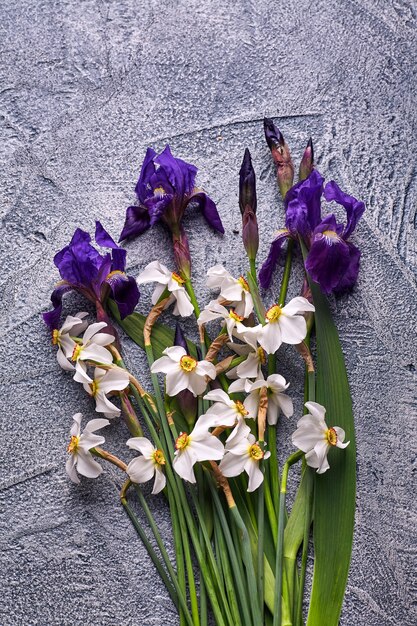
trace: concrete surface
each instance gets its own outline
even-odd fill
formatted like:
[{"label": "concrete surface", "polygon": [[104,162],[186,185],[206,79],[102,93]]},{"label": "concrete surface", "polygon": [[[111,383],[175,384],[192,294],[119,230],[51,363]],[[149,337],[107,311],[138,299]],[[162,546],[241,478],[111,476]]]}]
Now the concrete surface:
[{"label": "concrete surface", "polygon": [[[240,271],[239,212],[237,206],[238,171],[245,146],[250,147],[258,177],[261,259],[265,256],[273,229],[284,222],[269,155],[262,133],[262,116],[273,116],[298,158],[311,133],[321,172],[367,203],[367,212],[354,238],[364,253],[359,285],[351,297],[332,302],[346,353],[355,411],[358,441],[358,483],[356,529],[352,566],[341,622],[342,626],[411,626],[416,623],[414,468],[415,463],[417,270],[416,221],[416,4],[410,0],[300,0],[281,3],[268,0],[53,1],[2,0],[1,5],[1,236],[1,414],[0,625],[5,626],[62,626],[67,625],[142,626],[178,624],[172,605],[117,501],[118,475],[114,472],[76,488],[66,478],[64,466],[71,415],[80,409],[93,417],[92,405],[72,380],[59,370],[41,319],[57,275],[52,263],[53,254],[67,243],[76,225],[91,230],[96,217],[116,236],[120,232],[126,206],[134,200],[134,183],[147,145],[160,149],[169,141],[174,153],[200,167],[199,181],[217,202],[227,232],[223,238],[210,235],[199,215],[187,217],[198,295],[205,301],[203,270],[220,260],[232,271]],[[167,235],[158,228],[128,246],[131,271],[136,273],[152,258],[170,259]],[[289,352],[282,363],[300,408],[299,375]],[[122,425],[108,430],[108,446],[128,458],[123,446],[126,435]],[[143,379],[143,357],[126,343],[128,362]],[[169,537],[169,518],[162,499],[152,500],[165,534]],[[82,301],[70,295],[66,312],[76,312]],[[287,442],[293,424],[282,424],[281,437]],[[150,292],[145,288],[140,310],[146,310]]]}]

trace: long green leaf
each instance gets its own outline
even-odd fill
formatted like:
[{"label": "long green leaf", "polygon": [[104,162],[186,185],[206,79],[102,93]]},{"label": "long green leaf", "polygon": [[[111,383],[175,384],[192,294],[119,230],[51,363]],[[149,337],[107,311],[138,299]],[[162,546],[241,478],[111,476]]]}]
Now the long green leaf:
[{"label": "long green leaf", "polygon": [[316,310],[315,317],[317,344],[317,384],[316,388],[317,402],[326,407],[327,426],[338,425],[346,431],[346,441],[350,440],[350,445],[344,450],[332,449],[329,454],[330,469],[324,474],[315,476],[314,523],[314,545],[315,555],[313,580],[307,626],[337,626],[344,598],[352,550],[355,507],[356,477],[356,457],[355,434],[351,398],[343,354],[338,335],[327,300],[323,295],[318,285],[311,281],[310,285]]},{"label": "long green leaf", "polygon": [[[108,305],[111,313],[121,327],[134,342],[144,349],[144,344],[143,331],[146,318],[145,316],[136,312],[121,320],[116,304],[109,298]],[[155,359],[160,358],[164,349],[173,345],[174,337],[174,331],[166,325],[156,322],[152,331],[152,346]],[[189,354],[195,357],[197,356],[196,347],[194,343],[187,340],[187,344],[189,349]]]}]

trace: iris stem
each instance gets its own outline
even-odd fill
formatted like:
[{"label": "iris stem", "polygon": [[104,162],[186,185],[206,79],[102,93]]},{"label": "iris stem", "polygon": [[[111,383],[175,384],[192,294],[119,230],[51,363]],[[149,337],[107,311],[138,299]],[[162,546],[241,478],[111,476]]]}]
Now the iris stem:
[{"label": "iris stem", "polygon": [[288,473],[291,466],[303,457],[303,451],[297,451],[288,458],[283,467],[281,482],[279,509],[277,546],[276,557],[275,584],[274,613],[273,626],[280,626],[281,622],[282,606],[282,591],[283,569],[283,545],[284,535],[285,513],[285,501],[286,497]]}]

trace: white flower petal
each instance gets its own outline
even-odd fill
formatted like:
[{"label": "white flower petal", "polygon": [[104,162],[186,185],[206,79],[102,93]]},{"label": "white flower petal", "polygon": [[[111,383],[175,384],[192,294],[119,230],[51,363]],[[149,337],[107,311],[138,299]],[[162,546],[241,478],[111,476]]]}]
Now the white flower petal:
[{"label": "white flower petal", "polygon": [[162,356],[153,363],[151,367],[151,373],[162,373],[167,374],[178,371],[179,367],[179,361],[172,360],[169,356]]},{"label": "white flower petal", "polygon": [[274,354],[282,344],[282,340],[280,326],[278,323],[266,323],[262,329],[259,334],[258,341],[259,343],[264,349],[268,354]]},{"label": "white flower petal", "polygon": [[144,483],[150,480],[154,476],[155,470],[155,466],[153,461],[144,457],[143,455],[132,460],[128,465],[126,471],[132,481],[136,483]]},{"label": "white flower petal", "polygon": [[285,394],[280,393],[275,396],[275,400],[279,406],[283,414],[288,418],[292,416],[294,411],[293,408],[293,402],[291,398],[289,396]]},{"label": "white flower petal", "polygon": [[246,360],[239,364],[237,368],[237,375],[241,378],[256,378],[260,370],[260,364],[259,359],[257,353],[251,353]]},{"label": "white flower petal", "polygon": [[144,270],[140,273],[136,280],[139,285],[151,282],[157,282],[166,285],[171,275],[171,273],[166,266],[165,266],[158,261],[153,261],[146,266]]},{"label": "white flower petal", "polygon": [[287,315],[294,315],[305,312],[310,311],[315,311],[314,305],[309,302],[306,298],[299,296],[294,298],[286,305],[282,309],[283,313]]},{"label": "white flower petal", "polygon": [[88,478],[97,478],[103,471],[103,469],[99,463],[95,461],[89,453],[84,454],[80,453],[76,455],[76,465],[78,473]]},{"label": "white flower petal", "polygon": [[99,374],[97,377],[97,367],[96,371],[95,380],[99,380],[99,387],[100,391],[106,394],[115,391],[121,391],[125,389],[129,384],[129,376],[127,372],[120,369],[112,369],[107,371],[102,377]]},{"label": "white flower petal", "polygon": [[173,461],[173,468],[180,477],[187,481],[191,483],[196,483],[195,475],[193,470],[194,460],[193,456],[188,449],[186,449],[180,453],[176,455]]},{"label": "white flower petal", "polygon": [[209,376],[213,381],[216,377],[216,369],[214,365],[208,361],[206,360],[202,360],[197,363],[197,367],[195,368],[194,373],[199,375],[200,376]]},{"label": "white flower petal", "polygon": [[147,458],[150,458],[155,450],[155,447],[150,440],[144,437],[134,437],[129,439],[126,443],[128,447],[135,450],[139,452]]},{"label": "white flower petal", "polygon": [[111,354],[106,348],[99,345],[93,343],[89,343],[86,347],[84,347],[80,353],[78,360],[79,361],[87,360],[105,364],[112,364],[113,359]]},{"label": "white flower petal", "polygon": [[100,391],[95,395],[96,405],[96,412],[104,413],[107,417],[111,418],[118,417],[120,414],[121,410],[108,399],[105,394]]},{"label": "white flower petal", "polygon": [[190,447],[192,447],[193,454],[198,461],[214,460],[218,460],[222,458],[224,454],[224,447],[221,441],[216,437],[210,434],[209,434],[203,438],[193,439],[190,434],[191,440]]},{"label": "white flower petal", "polygon": [[86,344],[94,335],[107,326],[107,322],[98,322],[90,325],[88,327],[84,333],[83,338],[83,343]]},{"label": "white flower petal", "polygon": [[247,491],[252,492],[256,490],[264,480],[264,473],[260,470],[258,462],[252,460],[248,460],[245,466],[245,470],[247,473],[249,478]]},{"label": "white flower petal", "polygon": [[[177,395],[181,391],[188,388],[189,390],[189,377],[182,369],[178,368],[176,369],[178,370],[169,372],[166,377],[166,392],[170,397]],[[204,384],[204,390],[206,385]]]},{"label": "white flower petal", "polygon": [[326,411],[325,407],[320,404],[316,402],[315,402],[310,401],[305,403],[305,406],[308,410],[311,415],[321,424],[319,425],[324,424],[325,427],[325,417]]},{"label": "white flower petal", "polygon": [[80,481],[77,475],[77,473],[75,467],[75,457],[72,455],[67,459],[66,464],[66,471],[70,479],[76,484],[80,484]]},{"label": "white flower petal", "polygon": [[305,339],[307,332],[307,326],[304,317],[297,315],[289,317],[282,314],[279,319],[278,324],[280,329],[283,342],[291,345],[301,343]]},{"label": "white flower petal", "polygon": [[84,432],[89,433],[93,433],[98,430],[110,424],[110,423],[107,419],[101,418],[95,418],[97,419],[90,420],[85,427]]},{"label": "white flower petal", "polygon": [[155,478],[154,485],[152,490],[152,494],[155,495],[162,491],[165,487],[166,483],[166,478],[161,467],[157,465],[156,467],[155,465]]},{"label": "white flower petal", "polygon": [[247,461],[247,456],[240,456],[227,452],[224,456],[219,465],[219,468],[225,477],[232,477],[240,475],[244,471],[245,465]]},{"label": "white flower petal", "polygon": [[114,335],[108,334],[110,333],[104,333],[100,332],[95,334],[91,341],[93,344],[101,346],[105,346],[109,345],[113,343],[115,339]]},{"label": "white flower petal", "polygon": [[62,369],[66,371],[72,371],[75,369],[73,364],[68,361],[60,347],[59,349],[58,347],[57,356],[57,360]]}]

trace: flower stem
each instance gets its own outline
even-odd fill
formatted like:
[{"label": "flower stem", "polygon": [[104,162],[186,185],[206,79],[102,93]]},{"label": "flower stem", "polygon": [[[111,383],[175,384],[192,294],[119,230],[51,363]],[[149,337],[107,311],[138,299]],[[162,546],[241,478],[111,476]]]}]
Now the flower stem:
[{"label": "flower stem", "polygon": [[291,271],[292,261],[292,255],[294,243],[294,239],[289,239],[288,242],[283,275],[280,290],[278,301],[279,306],[284,307],[285,303]]},{"label": "flower stem", "polygon": [[284,465],[282,474],[279,506],[278,529],[276,560],[275,583],[274,612],[273,626],[280,626],[281,622],[282,604],[282,590],[283,568],[283,545],[284,535],[285,513],[285,503],[289,468],[303,456],[303,451],[297,451],[288,458]]}]

